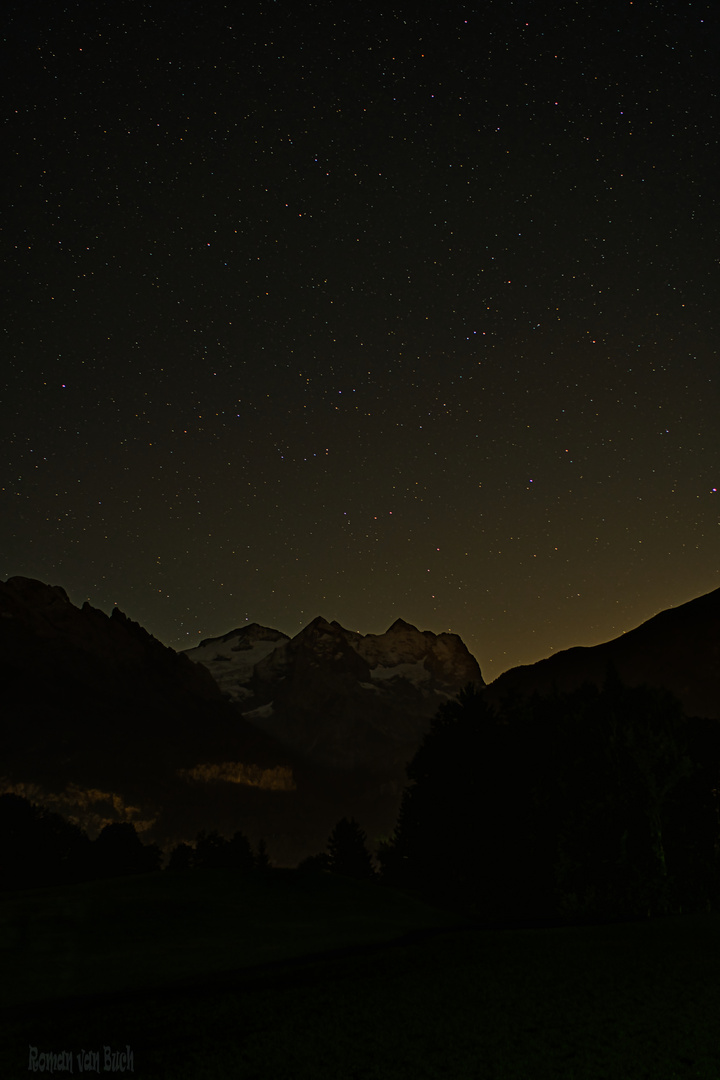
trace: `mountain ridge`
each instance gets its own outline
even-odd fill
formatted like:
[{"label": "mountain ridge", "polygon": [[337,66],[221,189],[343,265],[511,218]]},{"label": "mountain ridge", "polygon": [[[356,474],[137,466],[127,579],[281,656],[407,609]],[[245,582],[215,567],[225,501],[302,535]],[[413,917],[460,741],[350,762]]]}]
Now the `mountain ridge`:
[{"label": "mountain ridge", "polygon": [[218,638],[209,639],[184,654],[207,667],[227,695],[241,708],[244,716],[274,738],[320,764],[341,769],[368,768],[379,773],[397,770],[413,753],[440,704],[454,696],[469,682],[484,686],[480,667],[457,635],[420,630],[399,618],[382,634],[362,635],[318,614],[292,638],[276,630],[254,624]]},{"label": "mountain ridge", "polygon": [[[412,684],[400,664],[382,671],[382,635],[367,639],[368,658],[359,655],[363,637],[319,616],[290,649],[291,638],[276,630],[251,623],[200,644],[218,670],[244,664],[248,695],[235,707],[207,668],[167,647],[116,608],[108,615],[86,603],[76,608],[63,588],[17,576],[0,585],[0,790],[13,791],[60,812],[92,833],[111,821],[131,821],[145,838],[167,848],[181,840],[192,841],[200,829],[218,829],[229,836],[240,827],[254,842],[264,836],[276,863],[289,866],[323,847],[334,824],[345,815],[362,821],[370,836],[386,835],[394,826],[408,761],[437,706],[455,688],[445,684],[437,697]],[[442,667],[449,642],[397,620],[388,640],[398,661],[413,639],[419,656],[440,643],[437,662]],[[275,651],[285,686],[277,688],[273,663],[259,663]],[[424,690],[443,682],[423,669]],[[373,686],[371,668],[387,683]]]},{"label": "mountain ridge", "polygon": [[[75,608],[63,588],[18,576],[0,584],[0,756],[5,789],[27,794],[93,829],[113,820],[130,820],[163,846],[195,837],[199,829],[246,830],[252,840],[264,835],[276,861],[289,866],[322,847],[333,825],[343,816],[355,816],[375,839],[392,831],[407,778],[405,771],[439,706],[470,681],[483,686],[480,668],[457,635],[422,630],[399,618],[381,634],[360,634],[318,615],[294,637],[254,622],[178,654],[115,608],[109,616],[87,603]],[[576,647],[502,674],[482,691],[492,701],[509,694],[570,690],[587,680],[602,684],[610,662],[624,682],[664,686],[678,696],[687,714],[720,717],[720,589],[659,613],[632,630],[598,646]],[[234,704],[223,683],[235,691]],[[201,665],[188,652],[205,657]]]},{"label": "mountain ridge", "polygon": [[601,685],[610,664],[627,685],[647,684],[660,686],[672,692],[680,701],[687,714],[720,720],[720,587],[674,607],[665,609],[617,637],[593,646],[575,646],[530,664],[508,669],[489,684],[484,691],[487,700],[498,701],[507,694],[548,693],[556,686],[560,690],[574,690],[585,681]]}]

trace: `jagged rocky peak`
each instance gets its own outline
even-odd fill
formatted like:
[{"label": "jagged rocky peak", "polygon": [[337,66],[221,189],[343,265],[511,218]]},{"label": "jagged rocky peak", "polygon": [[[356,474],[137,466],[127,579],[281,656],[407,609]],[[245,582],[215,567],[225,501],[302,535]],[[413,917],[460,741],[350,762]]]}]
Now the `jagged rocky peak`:
[{"label": "jagged rocky peak", "polygon": [[431,631],[422,631],[401,619],[397,619],[383,635],[369,634],[361,638],[355,647],[367,661],[372,671],[378,667],[389,668],[400,665],[421,664],[440,682],[446,682],[458,687],[472,681],[481,687],[484,683],[479,666],[458,635],[445,632],[437,635]]},{"label": "jagged rocky peak", "polygon": [[322,616],[317,616],[291,640],[296,643],[304,643],[313,642],[322,648],[326,643],[329,647],[333,643],[341,640],[346,641],[354,633],[347,630],[336,621],[330,622]]},{"label": "jagged rocky peak", "polygon": [[312,629],[316,629],[320,630],[324,628],[330,629],[334,626],[338,628],[343,629],[337,621],[329,622],[321,615],[317,615],[303,630],[298,633],[303,634]]},{"label": "jagged rocky peak", "polygon": [[284,643],[256,667],[255,678],[262,683],[298,675],[321,668],[327,672],[345,672],[360,680],[368,677],[367,664],[353,647],[352,638],[361,636],[344,629],[338,622],[329,622],[322,616],[317,616],[292,639]]},{"label": "jagged rocky peak", "polygon": [[38,580],[19,576],[15,576],[0,584],[0,611],[4,619],[18,619],[26,624],[30,622],[38,633],[49,632],[77,612],[64,589],[59,586],[50,586]]},{"label": "jagged rocky peak", "polygon": [[207,639],[185,655],[207,667],[224,692],[247,707],[266,704],[282,684],[285,692],[300,679],[314,678],[324,672],[326,677],[352,679],[366,687],[373,682],[379,690],[391,679],[397,678],[451,695],[469,682],[484,685],[479,666],[457,634],[425,632],[399,618],[382,634],[363,635],[345,628],[336,620],[330,621],[319,614],[292,638],[254,623],[217,638]]},{"label": "jagged rocky peak", "polygon": [[459,692],[469,682],[484,685],[478,664],[457,635],[424,631],[398,618],[385,633],[363,635],[318,615],[292,639],[281,644],[256,666],[251,686],[251,701],[243,716],[285,745],[318,764],[341,769],[360,769],[401,775],[438,707]]},{"label": "jagged rocky peak", "polygon": [[65,590],[60,586],[52,586],[35,579],[19,576],[15,576],[8,579],[4,584],[6,591],[28,600],[34,601],[37,605],[50,606],[59,602],[63,604],[70,604],[69,598]]},{"label": "jagged rocky peak", "polygon": [[157,682],[153,692],[170,697],[186,694],[205,699],[219,699],[218,687],[208,673],[161,643],[139,624],[131,620],[115,606],[109,616],[85,602],[81,609],[74,605],[63,588],[24,577],[14,577],[0,584],[0,652],[19,669],[43,669],[47,678],[52,669],[86,684],[100,686],[113,693],[126,684],[129,672],[133,672],[131,682],[141,671],[143,679]]},{"label": "jagged rocky peak", "polygon": [[293,638],[293,642],[301,643],[314,642],[321,648],[325,644],[329,645],[341,639],[345,641],[353,637],[360,638],[360,634],[345,629],[336,619],[331,622],[319,614]]},{"label": "jagged rocky peak", "polygon": [[73,605],[64,589],[59,586],[52,586],[35,579],[17,576],[0,583],[0,611],[5,621],[14,620],[17,626],[21,626],[41,640],[61,638],[81,647],[91,647],[94,639],[99,636],[101,640],[113,632],[110,628],[110,619],[104,613],[87,603],[80,609]]},{"label": "jagged rocky peak", "polygon": [[398,617],[384,634],[363,634],[345,629],[338,621],[328,622],[323,616],[316,616],[287,646],[297,648],[301,645],[312,650],[319,659],[339,659],[351,648],[373,669],[420,663],[439,679],[458,684],[458,679],[484,685],[479,666],[458,635],[445,632],[438,634],[428,630],[421,631],[415,626]]},{"label": "jagged rocky peak", "polygon": [[[402,619],[398,617],[385,633],[400,633],[404,631],[409,631],[419,633],[418,628]],[[423,633],[431,633],[430,631],[426,631]]]}]

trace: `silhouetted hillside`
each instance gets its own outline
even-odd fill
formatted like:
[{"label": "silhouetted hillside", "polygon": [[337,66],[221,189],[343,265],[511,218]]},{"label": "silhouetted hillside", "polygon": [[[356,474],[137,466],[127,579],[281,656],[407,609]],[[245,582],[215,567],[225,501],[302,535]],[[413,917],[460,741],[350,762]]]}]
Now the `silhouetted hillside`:
[{"label": "silhouetted hillside", "polygon": [[686,714],[718,719],[720,715],[720,588],[677,607],[665,610],[633,630],[605,643],[590,647],[574,647],[533,664],[514,668],[504,673],[487,687],[485,694],[488,701],[497,702],[509,694],[547,693],[556,685],[561,691],[572,691],[587,681],[601,687],[609,664],[613,665],[622,681],[631,686],[645,684],[666,688],[679,699]]},{"label": "silhouetted hillside", "polygon": [[[20,577],[0,584],[0,778],[3,790],[16,792],[63,813],[93,833],[112,821],[131,821],[161,843],[215,822],[215,817],[233,818],[238,802],[266,803],[273,785],[294,788],[292,757],[246,720],[226,701],[207,670],[163,645],[116,609],[110,617],[86,604],[78,610],[62,589]],[[200,766],[206,774],[193,773]]]}]

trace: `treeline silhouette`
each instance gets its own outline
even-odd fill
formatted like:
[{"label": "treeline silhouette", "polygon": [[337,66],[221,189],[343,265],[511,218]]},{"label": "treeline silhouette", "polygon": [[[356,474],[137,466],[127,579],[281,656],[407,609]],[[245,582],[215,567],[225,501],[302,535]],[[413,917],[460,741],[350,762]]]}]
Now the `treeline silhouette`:
[{"label": "treeline silhouette", "polygon": [[[611,670],[602,689],[588,684],[573,692],[509,699],[493,708],[473,685],[440,709],[407,770],[408,781],[393,835],[379,845],[375,870],[365,834],[354,819],[342,818],[329,836],[326,850],[300,862],[301,874],[332,873],[412,890],[432,900],[451,902],[484,917],[496,919],[638,917],[720,909],[720,723],[684,716],[677,700],[662,689],[624,686]],[[131,823],[107,825],[93,843],[78,826],[13,794],[0,796],[0,845],[4,888],[19,888],[159,870],[163,856],[156,844],[143,845]],[[166,870],[172,873],[219,868],[256,872],[271,869],[264,839],[254,849],[241,831],[226,839],[215,830],[198,834],[194,844],[180,843],[170,852]]]},{"label": "treeline silhouette", "polygon": [[0,796],[0,888],[7,890],[71,883],[99,878],[151,872],[160,868],[163,851],[155,844],[143,844],[132,823],[110,823],[105,826],[93,842],[79,826],[69,822],[58,813],[37,805],[18,795],[7,793]]},{"label": "treeline silhouette", "polygon": [[[143,844],[133,824],[128,822],[106,824],[93,842],[79,826],[69,822],[59,814],[32,803],[24,797],[9,793],[0,796],[0,888],[7,890],[66,884],[93,879],[149,873],[160,870],[164,853],[156,843]],[[228,841],[216,831],[198,833],[194,846],[184,843],[178,844],[171,852],[166,869],[170,871],[213,868],[232,868],[249,871],[267,869],[270,864],[265,840],[261,839],[254,852],[248,839],[239,831]]]},{"label": "treeline silhouette", "polygon": [[[106,824],[93,842],[79,826],[69,822],[58,813],[32,803],[24,797],[9,793],[0,795],[0,889],[8,890],[67,884],[100,878],[149,873],[160,870],[164,854],[156,843],[143,844],[132,822]],[[272,868],[266,843],[261,837],[255,849],[240,830],[228,840],[216,830],[202,830],[193,844],[181,842],[170,851],[165,870],[172,873],[211,869],[232,869],[244,872],[263,872]],[[304,874],[327,870],[353,877],[371,879],[376,876],[366,844],[366,837],[355,820],[344,819],[337,824],[328,841],[328,852],[304,860],[299,868]]]},{"label": "treeline silhouette", "polygon": [[236,831],[229,841],[216,830],[208,832],[203,830],[198,834],[194,846],[184,842],[177,845],[171,850],[166,870],[173,872],[179,872],[198,869],[235,869],[243,872],[264,871],[270,868],[270,861],[265,840],[261,838],[254,852],[249,840],[242,832]]},{"label": "treeline silhouette", "polygon": [[378,851],[383,881],[458,901],[483,916],[508,919],[528,916],[635,917],[717,909],[720,902],[720,726],[716,721],[684,717],[678,701],[665,691],[647,687],[626,687],[610,669],[602,689],[588,684],[573,692],[506,700],[497,710],[488,704],[482,692],[471,686],[440,710],[406,772],[411,783],[405,790],[394,835]]},{"label": "treeline silhouette", "polygon": [[367,847],[367,836],[355,819],[342,818],[335,826],[328,839],[326,851],[308,857],[299,863],[298,872],[308,875],[324,872],[334,873],[360,880],[379,880],[379,876],[374,868],[371,855]]}]

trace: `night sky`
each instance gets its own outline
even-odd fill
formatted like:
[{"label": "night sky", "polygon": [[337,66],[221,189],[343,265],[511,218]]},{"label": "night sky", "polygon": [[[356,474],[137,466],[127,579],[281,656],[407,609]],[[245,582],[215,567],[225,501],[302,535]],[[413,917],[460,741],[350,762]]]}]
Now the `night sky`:
[{"label": "night sky", "polygon": [[318,614],[364,633],[382,633],[398,616],[426,630],[458,632],[477,658],[486,680],[571,645],[599,643],[720,584],[719,146],[717,5],[699,2],[408,4],[53,2],[10,4],[3,31],[3,298],[0,376],[0,578],[21,574],[64,586],[73,602],[120,608],[167,644],[184,649],[252,620],[294,634]]}]

